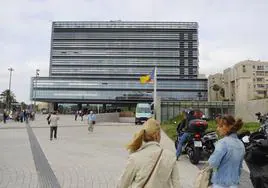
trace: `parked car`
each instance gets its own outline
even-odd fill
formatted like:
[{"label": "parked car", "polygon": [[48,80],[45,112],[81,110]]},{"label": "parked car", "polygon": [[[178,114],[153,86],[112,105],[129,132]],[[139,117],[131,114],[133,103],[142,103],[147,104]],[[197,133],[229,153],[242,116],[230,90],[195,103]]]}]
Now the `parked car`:
[{"label": "parked car", "polygon": [[48,114],[49,112],[49,110],[47,109],[42,109],[41,112],[43,114]]}]

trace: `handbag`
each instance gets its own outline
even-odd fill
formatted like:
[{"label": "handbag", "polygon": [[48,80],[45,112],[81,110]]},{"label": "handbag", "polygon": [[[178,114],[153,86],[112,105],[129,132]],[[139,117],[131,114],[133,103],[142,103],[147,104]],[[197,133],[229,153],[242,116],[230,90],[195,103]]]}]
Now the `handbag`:
[{"label": "handbag", "polygon": [[154,171],[155,167],[156,167],[159,160],[162,154],[163,150],[162,148],[160,152],[160,153],[154,165],[154,166],[151,171],[144,184],[142,187],[143,188],[145,188],[145,186],[148,182],[151,176]]},{"label": "handbag", "polygon": [[213,168],[209,166],[206,167],[199,172],[194,184],[194,187],[197,188],[206,188],[210,187],[211,183],[211,175],[212,177]]}]

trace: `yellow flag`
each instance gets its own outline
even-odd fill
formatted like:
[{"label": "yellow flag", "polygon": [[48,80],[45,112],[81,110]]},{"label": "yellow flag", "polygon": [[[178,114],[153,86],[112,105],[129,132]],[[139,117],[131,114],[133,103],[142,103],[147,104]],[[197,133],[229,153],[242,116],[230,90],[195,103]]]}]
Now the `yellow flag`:
[{"label": "yellow flag", "polygon": [[150,80],[150,75],[144,75],[146,76],[141,76],[140,79],[140,83],[144,84],[149,82]]}]

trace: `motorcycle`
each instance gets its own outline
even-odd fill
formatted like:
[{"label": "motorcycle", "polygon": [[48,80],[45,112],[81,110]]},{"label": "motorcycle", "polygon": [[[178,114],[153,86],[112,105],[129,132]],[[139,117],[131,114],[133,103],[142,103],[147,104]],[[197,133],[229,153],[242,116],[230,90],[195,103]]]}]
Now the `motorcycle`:
[{"label": "motorcycle", "polygon": [[259,130],[255,132],[250,134],[249,132],[238,135],[242,142],[244,143],[246,152],[245,156],[245,160],[250,172],[250,176],[252,184],[253,184],[254,188],[267,188],[268,186],[268,117],[266,116],[261,116],[260,113],[257,113],[258,118],[260,121],[260,128]]},{"label": "motorcycle", "polygon": [[[189,159],[192,164],[198,164],[201,158],[206,155],[210,156],[213,152],[215,148],[214,144],[218,139],[217,133],[213,131],[211,132],[205,132],[208,126],[206,121],[198,119],[194,120],[191,120],[189,123],[192,128],[191,134],[190,135],[187,140],[186,144],[183,146],[182,151],[188,155]],[[178,141],[179,143],[179,137],[184,133],[181,131],[175,142],[175,147],[177,150]]]}]

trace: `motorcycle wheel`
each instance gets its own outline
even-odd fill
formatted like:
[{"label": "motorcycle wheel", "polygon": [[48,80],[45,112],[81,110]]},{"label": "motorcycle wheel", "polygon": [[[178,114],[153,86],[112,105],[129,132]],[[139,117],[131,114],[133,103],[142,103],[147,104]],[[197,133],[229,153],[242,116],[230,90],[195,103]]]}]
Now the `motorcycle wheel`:
[{"label": "motorcycle wheel", "polygon": [[207,144],[208,149],[207,153],[208,151],[209,156],[213,153],[215,149],[214,142],[217,142],[215,141],[209,141]]},{"label": "motorcycle wheel", "polygon": [[191,163],[195,165],[199,163],[201,154],[200,148],[194,147],[192,144],[187,150],[187,154]]}]

